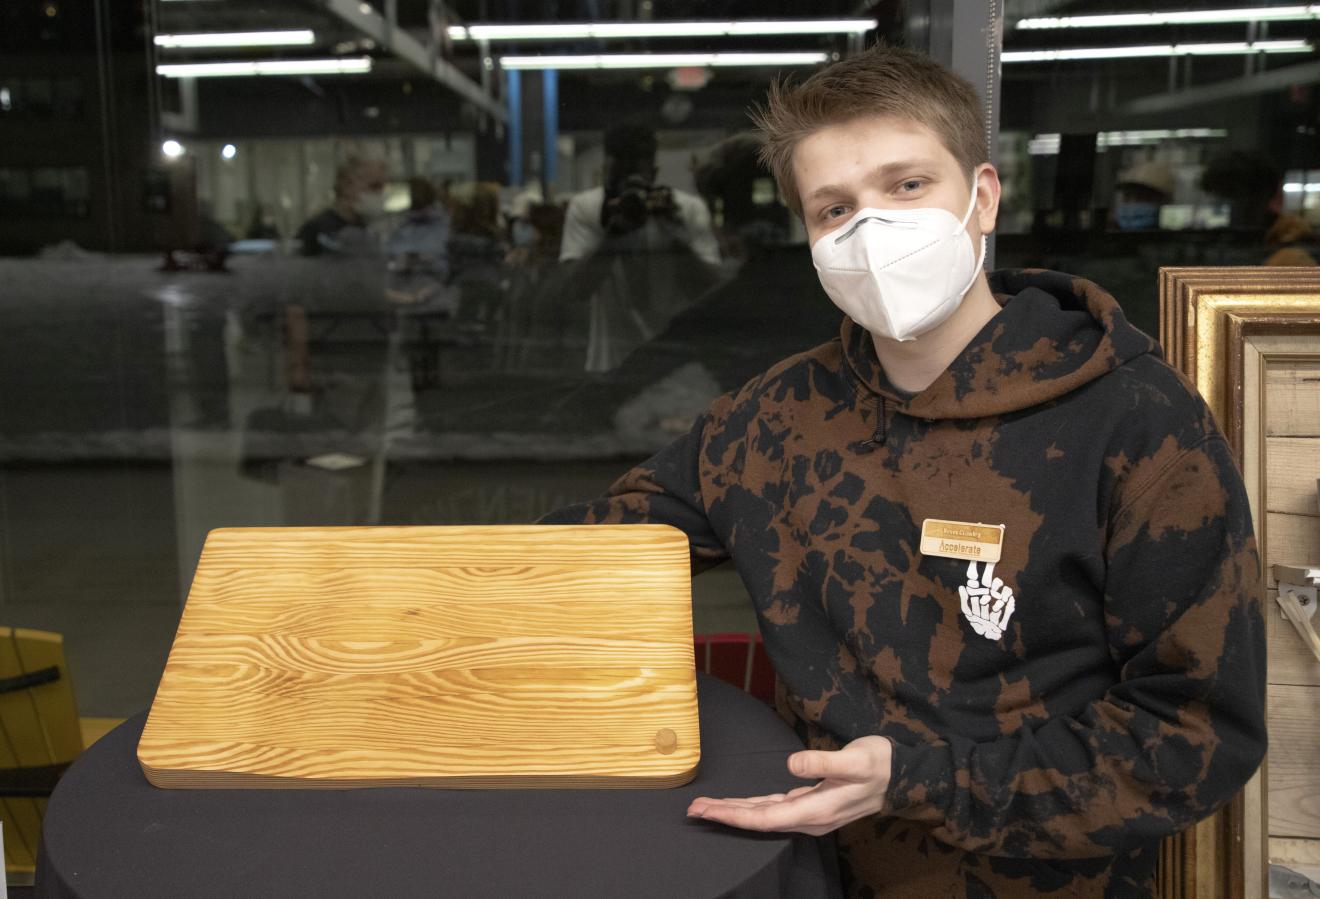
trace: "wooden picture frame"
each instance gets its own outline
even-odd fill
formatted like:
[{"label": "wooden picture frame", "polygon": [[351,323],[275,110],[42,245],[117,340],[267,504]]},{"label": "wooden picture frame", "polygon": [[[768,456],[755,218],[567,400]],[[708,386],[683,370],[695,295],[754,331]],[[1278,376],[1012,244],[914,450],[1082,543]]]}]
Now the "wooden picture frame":
[{"label": "wooden picture frame", "polygon": [[[1190,379],[1210,407],[1243,471],[1264,569],[1268,572],[1270,555],[1266,487],[1266,434],[1264,404],[1267,366],[1295,361],[1320,368],[1320,268],[1205,267],[1160,269],[1160,338],[1167,360]],[[1269,770],[1267,761],[1239,795],[1221,812],[1165,842],[1160,855],[1158,890],[1162,899],[1259,899],[1268,896],[1267,879],[1270,859]],[[1267,573],[1259,595],[1266,621],[1275,611]],[[1274,664],[1274,643],[1271,639],[1270,665]]]}]

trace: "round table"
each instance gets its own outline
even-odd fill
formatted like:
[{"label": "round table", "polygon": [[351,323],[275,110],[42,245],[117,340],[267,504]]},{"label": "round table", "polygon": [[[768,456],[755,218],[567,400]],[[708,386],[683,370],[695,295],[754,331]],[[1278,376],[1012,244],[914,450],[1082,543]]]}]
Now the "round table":
[{"label": "round table", "polygon": [[799,835],[757,834],[685,818],[685,808],[695,796],[747,796],[785,790],[801,783],[786,772],[786,757],[802,745],[771,709],[725,683],[702,675],[698,682],[702,755],[698,776],[687,787],[657,790],[459,790],[390,788],[346,790],[165,790],[147,783],[134,756],[146,713],[130,718],[87,750],[63,776],[47,807],[36,884],[37,897],[319,897],[553,897],[812,899],[840,896],[832,842]]}]

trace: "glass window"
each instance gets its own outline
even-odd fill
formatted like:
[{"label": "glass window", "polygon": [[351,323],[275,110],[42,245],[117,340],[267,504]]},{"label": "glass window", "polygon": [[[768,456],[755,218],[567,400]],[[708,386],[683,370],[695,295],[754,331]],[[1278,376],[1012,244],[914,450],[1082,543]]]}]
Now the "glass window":
[{"label": "glass window", "polygon": [[1153,334],[1158,331],[1157,269],[1172,265],[1314,264],[1317,258],[1315,207],[1306,205],[1306,172],[1320,160],[1317,126],[1316,20],[1310,10],[1266,2],[1186,5],[1091,2],[1063,5],[1009,0],[1004,30],[1002,106],[998,151],[1006,207],[1000,219],[996,261],[1003,266],[1044,266],[1090,277],[1115,294],[1132,321]]},{"label": "glass window", "polygon": [[[652,4],[635,0],[518,4],[457,0],[433,17],[425,4],[400,3],[391,44],[373,28],[395,5],[154,3],[110,6],[102,29],[89,6],[38,3],[6,11],[0,70],[0,588],[3,622],[64,632],[81,706],[87,714],[128,715],[149,703],[207,530],[227,525],[520,523],[601,491],[623,470],[685,431],[707,404],[789,354],[832,338],[840,317],[818,286],[803,235],[756,156],[747,110],[777,76],[802,75],[879,37],[904,40],[903,16],[862,12],[845,0]],[[739,577],[723,569],[697,581],[699,630],[754,630]],[[774,34],[654,34],[669,23],[732,20],[860,21],[830,28],[787,27]],[[639,23],[639,35],[538,35],[538,26]],[[764,54],[713,67],[710,58],[655,59],[670,54]],[[291,34],[210,41],[196,36],[277,31]],[[599,54],[623,68],[578,67]],[[544,67],[546,55],[578,57]]]}]

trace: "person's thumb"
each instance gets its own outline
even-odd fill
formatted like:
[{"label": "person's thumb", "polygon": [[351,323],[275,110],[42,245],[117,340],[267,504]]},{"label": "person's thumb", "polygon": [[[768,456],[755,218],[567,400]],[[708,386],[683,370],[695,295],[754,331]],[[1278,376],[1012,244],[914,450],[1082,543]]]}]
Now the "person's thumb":
[{"label": "person's thumb", "polygon": [[853,779],[856,773],[850,769],[853,767],[843,751],[828,751],[808,750],[795,753],[789,757],[789,769],[792,774],[802,779],[821,779],[832,778]]}]

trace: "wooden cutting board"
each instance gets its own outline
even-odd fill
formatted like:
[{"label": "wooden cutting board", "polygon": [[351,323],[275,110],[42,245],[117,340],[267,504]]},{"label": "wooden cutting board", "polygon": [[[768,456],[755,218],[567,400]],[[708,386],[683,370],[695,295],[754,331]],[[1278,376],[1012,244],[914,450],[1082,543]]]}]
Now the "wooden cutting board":
[{"label": "wooden cutting board", "polygon": [[151,784],[174,788],[339,788],[385,786],[516,788],[674,787],[692,780],[700,757],[687,537],[678,529],[656,525],[593,526],[286,528],[223,529],[210,532],[138,750],[139,763]]}]

